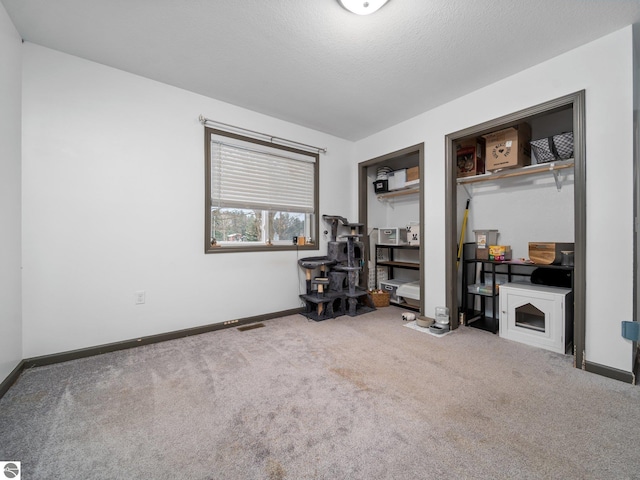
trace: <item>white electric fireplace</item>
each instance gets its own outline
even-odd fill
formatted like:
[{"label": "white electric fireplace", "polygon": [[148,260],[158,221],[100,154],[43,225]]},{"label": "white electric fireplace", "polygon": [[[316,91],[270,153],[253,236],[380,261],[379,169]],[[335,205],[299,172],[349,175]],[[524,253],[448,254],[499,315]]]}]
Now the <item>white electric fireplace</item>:
[{"label": "white electric fireplace", "polygon": [[500,301],[499,333],[501,337],[564,354],[569,350],[573,339],[573,297],[571,289],[530,284],[518,283],[508,283],[501,286],[499,291]]}]

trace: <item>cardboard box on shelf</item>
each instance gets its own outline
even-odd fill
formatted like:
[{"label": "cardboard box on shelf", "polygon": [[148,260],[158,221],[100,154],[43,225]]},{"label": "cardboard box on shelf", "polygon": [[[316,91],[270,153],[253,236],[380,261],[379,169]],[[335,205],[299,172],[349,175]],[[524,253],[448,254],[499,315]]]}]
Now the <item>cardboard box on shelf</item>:
[{"label": "cardboard box on shelf", "polygon": [[406,179],[405,186],[410,186],[417,185],[419,182],[420,175],[418,166],[414,167],[408,168],[406,170]]},{"label": "cardboard box on shelf", "polygon": [[458,141],[455,146],[456,152],[456,156],[457,178],[476,175],[485,173],[485,142],[483,138],[479,137]]},{"label": "cardboard box on shelf", "polygon": [[477,247],[476,250],[476,256],[475,258],[479,260],[488,260],[489,258],[489,249],[487,248],[481,248]]},{"label": "cardboard box on shelf", "polygon": [[501,261],[510,260],[511,258],[511,246],[495,245],[490,245],[488,250],[489,260]]},{"label": "cardboard box on shelf", "polygon": [[472,147],[464,147],[456,151],[456,160],[457,176],[458,178],[472,176],[479,174],[485,173],[485,167],[483,159],[478,157],[476,148]]},{"label": "cardboard box on shelf", "polygon": [[458,141],[457,140],[455,147],[456,151],[462,148],[472,147],[476,148],[476,153],[477,157],[481,158],[485,158],[485,146],[486,140],[482,137],[474,137]]},{"label": "cardboard box on shelf", "polygon": [[486,145],[486,157],[485,168],[489,171],[493,171],[505,168],[523,167],[531,164],[531,150],[530,146],[531,136],[531,127],[526,123],[521,123],[514,127],[511,127],[485,135]]}]

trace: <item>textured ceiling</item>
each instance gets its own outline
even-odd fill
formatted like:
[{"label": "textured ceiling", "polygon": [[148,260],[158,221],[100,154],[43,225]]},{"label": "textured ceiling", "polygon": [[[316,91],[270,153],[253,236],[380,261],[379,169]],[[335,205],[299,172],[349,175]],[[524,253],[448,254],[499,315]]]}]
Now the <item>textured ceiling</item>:
[{"label": "textured ceiling", "polygon": [[1,0],[20,34],[25,40],[351,140],[357,140],[618,29],[640,21],[640,0],[393,0],[371,16],[357,16],[346,11],[334,0]]}]

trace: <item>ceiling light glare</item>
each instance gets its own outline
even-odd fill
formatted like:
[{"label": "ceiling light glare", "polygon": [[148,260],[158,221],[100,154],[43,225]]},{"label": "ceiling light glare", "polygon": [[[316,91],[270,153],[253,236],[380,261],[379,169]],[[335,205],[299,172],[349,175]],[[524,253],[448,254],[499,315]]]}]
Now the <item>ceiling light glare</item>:
[{"label": "ceiling light glare", "polygon": [[339,3],[346,9],[356,14],[361,15],[366,15],[374,13],[378,10],[388,2],[388,0],[338,0]]}]

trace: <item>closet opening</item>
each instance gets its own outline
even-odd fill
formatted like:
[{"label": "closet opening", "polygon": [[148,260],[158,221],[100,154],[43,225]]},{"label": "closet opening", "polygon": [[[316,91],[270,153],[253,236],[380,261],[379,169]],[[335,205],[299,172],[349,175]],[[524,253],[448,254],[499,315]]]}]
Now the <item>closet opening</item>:
[{"label": "closet opening", "polygon": [[[566,352],[574,355],[574,367],[584,368],[585,325],[586,179],[585,144],[585,92],[581,91],[452,133],[445,137],[446,266],[447,306],[451,312],[451,329],[458,328],[462,322],[498,334],[502,327],[500,286],[515,283],[533,284],[540,278],[539,265],[531,263],[530,254],[531,244],[551,249],[571,247],[571,264],[562,264],[561,257],[549,259],[549,269],[557,285],[549,284],[544,277],[542,283],[552,289],[569,287],[571,294],[572,341]],[[525,162],[513,155],[522,142],[527,149],[530,141],[540,140],[543,147],[547,146],[544,139],[550,139],[551,161],[536,149]],[[479,244],[482,232],[498,231],[497,247],[490,249]],[[556,149],[565,147],[553,143],[554,138],[570,145],[571,158]],[[485,150],[481,159],[475,157],[474,150],[479,143]],[[481,173],[484,161],[488,173]],[[464,235],[462,231],[467,216]]]},{"label": "closet opening", "polygon": [[360,286],[389,294],[390,303],[415,311],[422,316],[424,312],[424,252],[423,244],[424,238],[424,202],[422,192],[422,180],[424,169],[424,144],[418,144],[362,162],[358,164],[359,192],[359,222],[364,225],[362,232],[366,232],[364,269],[360,281]]}]

